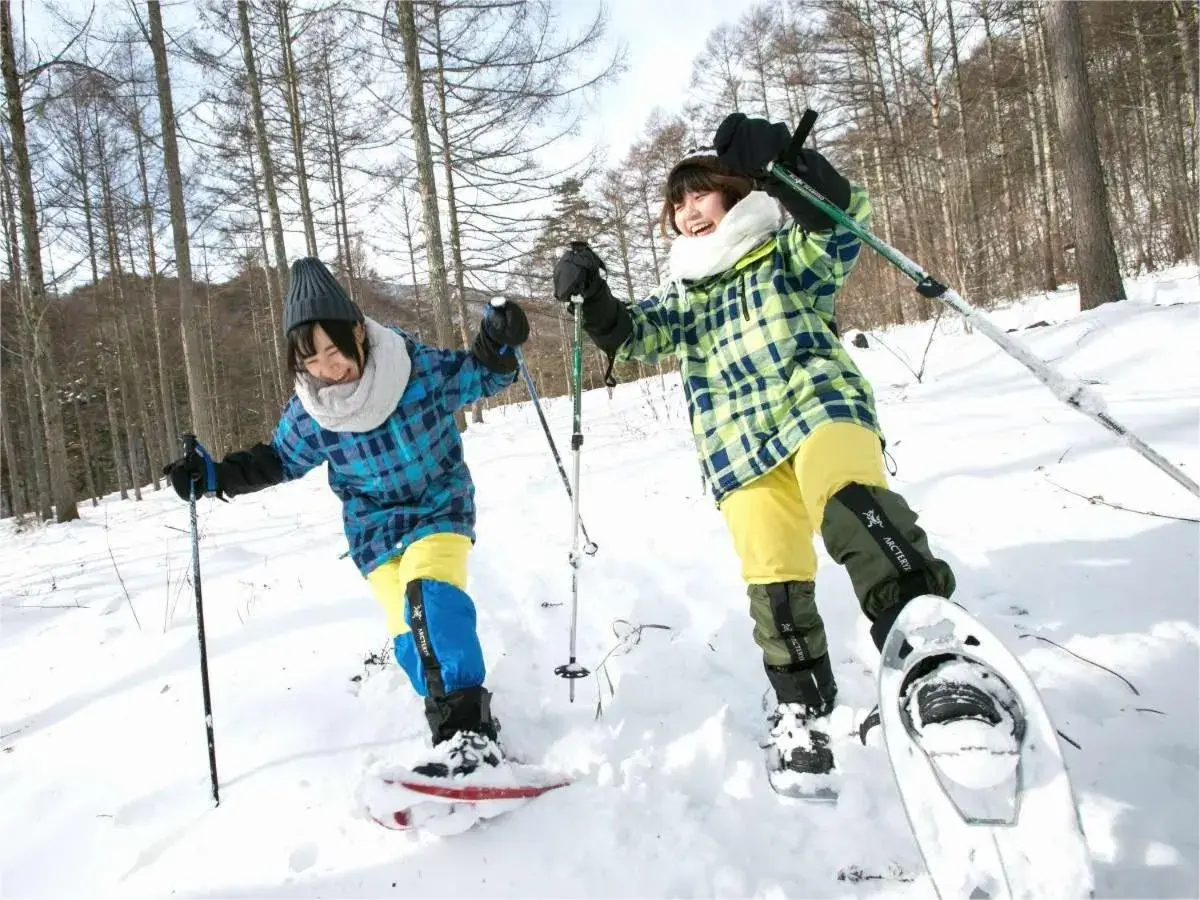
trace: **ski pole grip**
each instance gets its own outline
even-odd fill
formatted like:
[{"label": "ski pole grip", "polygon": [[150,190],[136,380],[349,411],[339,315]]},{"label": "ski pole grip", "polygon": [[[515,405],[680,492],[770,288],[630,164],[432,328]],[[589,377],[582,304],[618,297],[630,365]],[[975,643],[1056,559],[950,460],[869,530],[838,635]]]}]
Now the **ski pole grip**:
[{"label": "ski pole grip", "polygon": [[787,150],[787,160],[799,160],[801,150],[810,133],[818,115],[812,108],[807,108],[793,134]]},{"label": "ski pole grip", "polygon": [[[186,433],[181,436],[181,440],[183,452],[183,459],[186,461],[196,453],[197,441],[196,436],[191,433]],[[197,496],[195,483],[196,479],[189,480],[189,490],[190,500],[193,504]]]},{"label": "ski pole grip", "polygon": [[195,435],[191,433],[185,433],[181,437],[185,459],[196,455],[204,462],[204,494],[211,497],[217,493],[217,481],[215,464],[207,450],[199,443]]}]

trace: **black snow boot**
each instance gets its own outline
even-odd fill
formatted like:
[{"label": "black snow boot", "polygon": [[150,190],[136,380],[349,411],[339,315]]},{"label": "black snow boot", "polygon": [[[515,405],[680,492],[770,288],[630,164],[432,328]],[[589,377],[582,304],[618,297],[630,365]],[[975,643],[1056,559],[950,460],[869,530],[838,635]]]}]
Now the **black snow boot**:
[{"label": "black snow boot", "polygon": [[492,717],[490,709],[491,694],[483,686],[461,690],[436,698],[425,698],[426,716],[431,729],[434,746],[434,757],[412,769],[418,774],[433,778],[451,778],[469,775],[481,767],[498,767],[504,762],[504,755],[498,741],[499,723]]},{"label": "black snow boot", "polygon": [[834,769],[834,758],[831,750],[827,718],[834,708],[837,690],[828,654],[808,663],[786,666],[766,666],[767,675],[775,692],[778,703],[769,716],[769,745],[778,752],[778,768],[805,774],[827,774]]}]

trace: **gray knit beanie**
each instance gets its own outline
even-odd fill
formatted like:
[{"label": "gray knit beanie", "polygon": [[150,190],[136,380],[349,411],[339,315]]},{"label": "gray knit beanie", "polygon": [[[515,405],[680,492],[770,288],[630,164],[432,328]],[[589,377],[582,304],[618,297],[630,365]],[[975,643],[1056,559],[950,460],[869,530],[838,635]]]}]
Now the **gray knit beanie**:
[{"label": "gray knit beanie", "polygon": [[299,325],[320,320],[346,321],[356,323],[363,321],[363,315],[325,265],[315,257],[297,259],[292,265],[289,288],[284,304],[283,323],[285,335]]}]

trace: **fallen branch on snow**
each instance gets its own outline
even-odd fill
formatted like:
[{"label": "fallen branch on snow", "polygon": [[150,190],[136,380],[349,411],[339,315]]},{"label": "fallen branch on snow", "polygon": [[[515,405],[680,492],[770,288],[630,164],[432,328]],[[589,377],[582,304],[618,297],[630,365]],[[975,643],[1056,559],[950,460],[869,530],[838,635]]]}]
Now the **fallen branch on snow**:
[{"label": "fallen branch on snow", "polygon": [[[603,672],[611,696],[615,696],[615,687],[606,668],[606,664],[610,657],[618,653],[627,653],[640,643],[643,629],[671,630],[671,626],[650,623],[639,625],[633,625],[626,620],[618,618],[613,620],[612,625],[613,634],[618,638],[618,643],[607,652],[596,667],[595,672],[597,676]],[[597,701],[595,718],[599,719],[603,715],[602,694],[599,680],[597,677]],[[618,629],[619,624],[625,629]]]},{"label": "fallen branch on snow", "polygon": [[1134,694],[1140,696],[1140,692],[1137,689],[1129,680],[1119,673],[1103,665],[1085,657],[1046,637],[1030,632],[1019,633],[1018,638],[1032,637],[1052,645],[1064,651],[1082,661],[1108,672],[1123,681],[1130,689]]},{"label": "fallen branch on snow", "polygon": [[937,331],[937,327],[946,307],[940,306],[933,321],[923,353],[919,369],[914,369],[906,357],[900,354],[879,337],[875,331],[868,332],[871,338],[890,353],[910,371],[918,383],[922,383],[927,361],[928,354]]},{"label": "fallen branch on snow", "polygon": [[1056,729],[1056,733],[1065,740],[1077,749],[1081,751],[1082,749],[1081,745],[1074,740],[1070,737],[1060,730]]},{"label": "fallen branch on snow", "polygon": [[1056,482],[1047,475],[1044,479],[1051,485],[1061,490],[1086,501],[1093,505],[1103,505],[1114,509],[1147,516],[1185,522],[1200,523],[1200,518],[1165,514],[1153,511],[1132,508],[1110,501],[1105,500],[1102,495],[1086,495],[1066,487]]},{"label": "fallen branch on snow", "polygon": [[139,631],[141,631],[142,627],[140,621],[128,590],[125,584],[111,547],[111,543],[109,538],[108,509],[106,504],[105,511],[105,517],[104,528],[106,548],[115,573]]}]

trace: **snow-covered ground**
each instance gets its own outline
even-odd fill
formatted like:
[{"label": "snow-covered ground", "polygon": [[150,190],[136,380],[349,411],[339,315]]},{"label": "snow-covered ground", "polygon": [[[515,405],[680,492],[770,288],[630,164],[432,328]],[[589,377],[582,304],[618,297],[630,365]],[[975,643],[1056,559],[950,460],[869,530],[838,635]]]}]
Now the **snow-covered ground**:
[{"label": "snow-covered ground", "polygon": [[[337,503],[320,474],[227,504],[201,501],[203,587],[222,804],[210,804],[186,509],[169,491],[83,508],[80,522],[19,532],[0,522],[3,678],[0,688],[0,890],[5,896],[380,897],[931,897],[882,749],[845,742],[839,753],[847,784],[837,807],[782,800],[768,790],[758,743],[764,682],[736,562],[719,515],[701,486],[677,381],[653,379],[584,398],[583,521],[600,550],[580,571],[580,661],[604,673],[580,682],[575,704],[553,669],[568,659],[570,506],[533,410],[527,403],[497,410],[465,437],[481,510],[470,581],[507,749],[571,775],[575,784],[448,840],[390,832],[366,819],[359,800],[365,770],[417,759],[427,740],[421,706],[395,665],[363,665],[366,655],[388,649],[383,618],[344,552]],[[899,488],[920,512],[936,548],[957,568],[960,599],[1020,654],[1061,730],[1102,897],[1198,896],[1198,525],[1198,501],[1090,420],[1062,405],[1024,369],[948,314],[938,327],[921,384],[896,356],[919,364],[931,323],[892,330],[854,354],[876,385]],[[1037,298],[993,314],[1006,329],[1050,322],[1015,334],[1069,375],[1093,381],[1111,413],[1193,477],[1200,479],[1200,283],[1193,268],[1130,281],[1131,301],[1079,315],[1073,290]],[[861,717],[872,704],[875,656],[844,573],[825,559],[817,587],[843,698]],[[847,865],[882,873],[891,863],[916,876],[911,881],[837,881]],[[547,403],[559,450],[568,450],[569,403]],[[1097,497],[1153,516],[1087,501]]]}]

